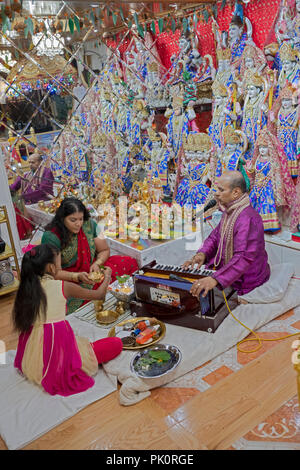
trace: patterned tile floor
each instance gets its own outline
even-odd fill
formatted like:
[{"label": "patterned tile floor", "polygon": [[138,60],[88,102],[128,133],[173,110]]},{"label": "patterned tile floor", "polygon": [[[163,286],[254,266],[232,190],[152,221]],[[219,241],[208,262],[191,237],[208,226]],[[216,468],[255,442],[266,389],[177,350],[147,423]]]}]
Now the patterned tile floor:
[{"label": "patterned tile floor", "polygon": [[[238,351],[236,346],[209,362],[170,383],[163,387],[152,391],[151,396],[159,406],[170,414],[194,396],[206,390],[222,379],[235,372],[279,343],[273,342],[262,342],[262,347],[256,352],[246,354]],[[300,450],[300,409],[297,396],[295,396],[269,417],[233,444],[230,449],[254,450],[285,449]],[[287,334],[297,333],[300,328],[300,307],[286,313],[259,329],[259,336],[268,339],[281,337]],[[254,349],[257,343],[251,342],[241,346],[245,349]]]}]

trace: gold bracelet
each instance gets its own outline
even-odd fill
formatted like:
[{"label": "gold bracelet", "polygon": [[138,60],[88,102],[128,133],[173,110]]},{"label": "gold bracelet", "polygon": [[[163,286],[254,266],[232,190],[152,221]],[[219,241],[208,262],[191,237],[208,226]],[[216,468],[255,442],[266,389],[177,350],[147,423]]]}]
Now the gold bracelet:
[{"label": "gold bracelet", "polygon": [[72,272],[71,274],[71,278],[72,282],[76,282],[77,283],[79,279],[79,273]]},{"label": "gold bracelet", "polygon": [[98,266],[102,266],[104,263],[101,258],[97,259],[96,258],[95,264]]}]

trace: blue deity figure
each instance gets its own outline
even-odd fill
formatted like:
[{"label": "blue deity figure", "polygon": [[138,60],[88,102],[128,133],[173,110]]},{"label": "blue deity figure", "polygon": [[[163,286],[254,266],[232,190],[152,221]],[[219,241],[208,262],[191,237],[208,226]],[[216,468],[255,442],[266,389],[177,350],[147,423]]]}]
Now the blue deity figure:
[{"label": "blue deity figure", "polygon": [[241,131],[235,130],[230,126],[227,126],[224,132],[224,148],[222,153],[216,156],[216,167],[212,179],[213,187],[215,187],[215,178],[219,178],[223,172],[228,171],[235,171],[237,170],[242,171],[247,180],[248,178],[243,170],[243,165],[245,162],[243,156],[247,148],[247,139],[245,135]]},{"label": "blue deity figure", "polygon": [[152,183],[150,182],[155,178],[160,181],[164,196],[170,196],[171,190],[169,182],[169,161],[173,158],[174,154],[171,146],[169,142],[167,142],[167,136],[162,133],[156,133],[151,127],[148,131],[149,139],[151,143],[151,146],[148,145],[151,157],[147,165],[148,182]]},{"label": "blue deity figure", "polygon": [[299,88],[300,73],[300,69],[298,60],[298,56],[299,52],[292,48],[291,44],[285,42],[280,46],[279,53],[280,58],[281,70],[278,79],[278,85],[279,91],[286,86],[287,82],[295,88]]},{"label": "blue deity figure", "polygon": [[298,175],[298,164],[300,135],[299,132],[299,117],[298,106],[294,105],[293,101],[296,96],[294,88],[287,86],[281,92],[278,100],[280,104],[277,116],[274,116],[276,129],[276,134],[285,152],[289,173],[295,179]]},{"label": "blue deity figure", "polygon": [[168,108],[165,113],[165,115],[168,119],[167,128],[167,132],[168,140],[171,144],[176,158],[182,145],[183,139],[185,139],[189,133],[189,117],[188,113],[184,110],[183,103],[183,98],[179,96],[173,98],[173,109]]},{"label": "blue deity figure", "polygon": [[272,171],[272,166],[268,152],[268,147],[262,142],[263,145],[259,145],[259,155],[254,165],[255,178],[253,187],[249,195],[253,208],[257,210],[261,216],[263,221],[265,231],[278,231],[281,227],[277,212]]},{"label": "blue deity figure", "polygon": [[232,124],[234,117],[232,111],[232,105],[230,99],[228,95],[227,88],[222,84],[215,80],[212,86],[214,102],[213,107],[213,111],[211,123],[208,129],[208,133],[215,148],[217,152],[222,151],[224,143],[223,140],[223,134],[226,127]]},{"label": "blue deity figure", "polygon": [[184,165],[181,171],[183,177],[178,186],[175,201],[181,206],[188,206],[195,209],[198,205],[204,204],[211,190],[207,184],[206,184],[210,178],[210,161],[209,163],[211,142],[209,136],[204,133],[198,133],[196,134],[190,134],[184,143],[185,155]]},{"label": "blue deity figure", "polygon": [[267,123],[267,115],[268,109],[264,103],[266,95],[266,81],[260,76],[255,74],[249,76],[247,82],[247,90],[244,103],[242,117],[242,124],[241,129],[246,135],[248,142],[248,148],[244,156],[247,161],[253,157],[254,147],[259,131],[265,127]]},{"label": "blue deity figure", "polygon": [[254,157],[250,165],[250,171],[254,172],[254,183],[249,196],[253,207],[258,211],[262,218],[265,231],[275,231],[279,230],[281,226],[278,214],[278,208],[283,207],[290,210],[295,200],[295,188],[291,178],[288,174],[284,153],[276,137],[265,127],[260,133],[256,142],[254,153]]},{"label": "blue deity figure", "polygon": [[238,62],[241,57],[243,53],[244,49],[248,43],[252,43],[252,28],[249,19],[245,18],[247,29],[247,33],[243,33],[244,25],[242,18],[238,15],[234,15],[230,23],[229,28],[228,34],[229,38],[229,44],[231,51],[231,62],[240,72]]}]

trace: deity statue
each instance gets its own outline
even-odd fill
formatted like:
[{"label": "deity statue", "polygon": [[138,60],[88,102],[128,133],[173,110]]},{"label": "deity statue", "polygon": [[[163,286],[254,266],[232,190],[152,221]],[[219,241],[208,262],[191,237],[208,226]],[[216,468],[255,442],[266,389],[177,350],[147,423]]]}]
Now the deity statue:
[{"label": "deity statue", "polygon": [[134,182],[137,181],[143,181],[146,176],[146,172],[144,160],[144,155],[143,157],[141,146],[137,145],[132,145],[123,162],[122,171],[122,176],[121,178],[123,182],[125,192],[129,193]]},{"label": "deity statue", "polygon": [[218,47],[216,51],[218,66],[216,75],[215,80],[221,84],[226,87],[230,87],[234,79],[233,70],[230,63],[231,59],[231,52],[230,48],[226,48]]},{"label": "deity statue", "polygon": [[170,77],[166,83],[167,87],[171,85],[178,80],[183,72],[189,66],[187,65],[191,60],[190,55],[192,48],[192,43],[191,32],[187,31],[181,35],[178,42],[179,50],[177,54],[173,54],[170,59],[171,61],[171,66],[169,72]]},{"label": "deity statue", "polygon": [[265,57],[262,51],[257,46],[253,45],[247,45],[245,48],[241,57],[240,68],[240,72],[238,76],[237,74],[235,80],[238,84],[238,89],[239,95],[246,95],[247,79],[249,74],[253,75],[256,74],[265,77],[268,81],[271,74],[273,79],[273,72],[269,68]]},{"label": "deity statue", "polygon": [[276,41],[271,43],[264,46],[264,54],[266,58],[268,64],[271,70],[278,71],[280,70],[279,46],[279,45]]},{"label": "deity statue", "polygon": [[113,104],[111,100],[111,96],[109,92],[104,90],[101,99],[100,118],[102,130],[102,132],[106,134],[107,136],[112,133],[114,129],[113,114]]},{"label": "deity statue", "polygon": [[268,86],[266,80],[259,75],[254,74],[247,76],[247,89],[244,101],[242,116],[242,123],[241,130],[245,133],[248,140],[248,149],[244,156],[246,160],[251,159],[253,155],[254,147],[257,136],[259,132],[267,123],[267,118],[268,108],[265,103],[268,91]]},{"label": "deity statue", "polygon": [[153,178],[151,186],[150,191],[151,201],[153,204],[157,204],[162,202],[164,194],[162,184],[162,182],[160,178],[154,177],[154,180]]},{"label": "deity statue", "polygon": [[295,0],[295,11],[290,7],[286,5],[287,2],[283,1],[280,7],[280,11],[278,19],[275,28],[275,33],[277,40],[280,45],[284,43],[284,42],[288,43],[296,49],[300,50],[300,0]]},{"label": "deity statue", "polygon": [[167,139],[167,136],[163,133],[158,133],[153,129],[149,127],[148,132],[152,144],[152,148],[150,154],[151,155],[150,160],[148,164],[148,181],[150,185],[154,178],[158,178],[161,182],[161,187],[164,195],[169,197],[171,191],[169,183],[169,163],[174,156],[174,154],[171,146]]},{"label": "deity statue", "polygon": [[184,99],[182,95],[180,96],[173,96],[172,101],[172,108],[168,108],[163,116],[168,117],[167,130],[168,139],[172,146],[175,156],[177,156],[178,152],[181,147],[183,138],[187,136],[189,132],[189,127],[190,117],[194,120],[195,115],[189,113],[189,110],[185,111],[183,103]]},{"label": "deity statue", "polygon": [[295,187],[289,174],[284,153],[276,137],[265,127],[258,135],[255,145],[253,158],[249,167],[254,174],[254,184],[249,196],[253,207],[258,211],[262,218],[265,231],[277,231],[282,227],[278,215],[278,209],[281,208],[289,210],[292,206],[295,196]]},{"label": "deity statue", "polygon": [[246,177],[243,166],[246,162],[243,156],[246,151],[248,142],[246,136],[242,131],[233,129],[231,126],[227,126],[224,131],[224,149],[220,154],[216,154],[212,160],[215,160],[215,168],[212,175],[212,187],[215,187],[216,179],[220,177],[223,172],[240,170]]},{"label": "deity statue", "polygon": [[[229,39],[229,46],[231,50],[231,62],[233,66],[239,70],[239,65],[240,59],[247,44],[253,44],[252,35],[252,27],[251,23],[249,19],[244,16],[243,21],[240,15],[234,15],[231,20],[229,27],[228,35]],[[247,31],[248,32],[244,33],[244,23],[246,24]]]},{"label": "deity statue", "polygon": [[278,83],[279,91],[285,86],[287,82],[296,88],[299,86],[300,75],[299,56],[299,52],[295,49],[288,43],[284,42],[281,46],[279,50],[280,61],[282,69],[281,70],[278,79]]},{"label": "deity statue", "polygon": [[111,183],[111,179],[109,175],[107,174],[105,174],[103,180],[103,188],[102,188],[100,196],[98,198],[98,204],[107,204],[112,202],[112,196]]},{"label": "deity statue", "polygon": [[213,146],[215,147],[216,152],[222,151],[224,143],[223,140],[223,133],[225,128],[229,125],[233,125],[233,123],[236,119],[234,112],[229,90],[221,83],[216,80],[212,84],[213,98],[213,108],[212,119],[210,125],[208,129],[208,133],[211,138]]},{"label": "deity statue", "polygon": [[183,167],[179,169],[180,173],[179,178],[182,174],[182,178],[178,186],[175,201],[181,206],[189,205],[193,208],[197,208],[197,205],[204,204],[210,192],[210,187],[206,184],[211,177],[210,172],[210,159],[211,141],[209,136],[204,133],[199,133],[197,134],[190,134],[184,142],[183,145],[185,156],[183,163]]},{"label": "deity statue", "polygon": [[282,89],[272,108],[270,115],[270,127],[282,145],[285,152],[288,167],[290,175],[295,179],[298,175],[298,164],[300,144],[299,113],[297,90],[288,84],[287,86]]}]

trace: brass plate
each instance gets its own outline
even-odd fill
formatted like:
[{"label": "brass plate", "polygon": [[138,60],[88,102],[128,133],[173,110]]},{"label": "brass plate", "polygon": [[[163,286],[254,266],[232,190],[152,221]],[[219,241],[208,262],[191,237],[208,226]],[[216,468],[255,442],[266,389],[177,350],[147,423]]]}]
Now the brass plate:
[{"label": "brass plate", "polygon": [[[132,323],[136,323],[140,321],[149,320],[155,320],[155,324],[159,324],[161,329],[161,332],[158,338],[155,339],[151,342],[144,345],[128,346],[124,346],[123,344],[123,349],[126,350],[134,350],[143,349],[151,346],[161,340],[164,336],[166,331],[166,327],[164,323],[157,319],[152,317],[137,317],[133,319],[128,319],[123,321],[116,325],[117,326],[124,326],[125,324]],[[112,337],[116,336],[115,333],[115,327],[114,327],[108,332],[108,337]]]},{"label": "brass plate", "polygon": [[119,314],[113,310],[102,310],[104,311],[95,312],[95,314],[97,321],[101,324],[110,324],[115,322],[119,316]]}]

